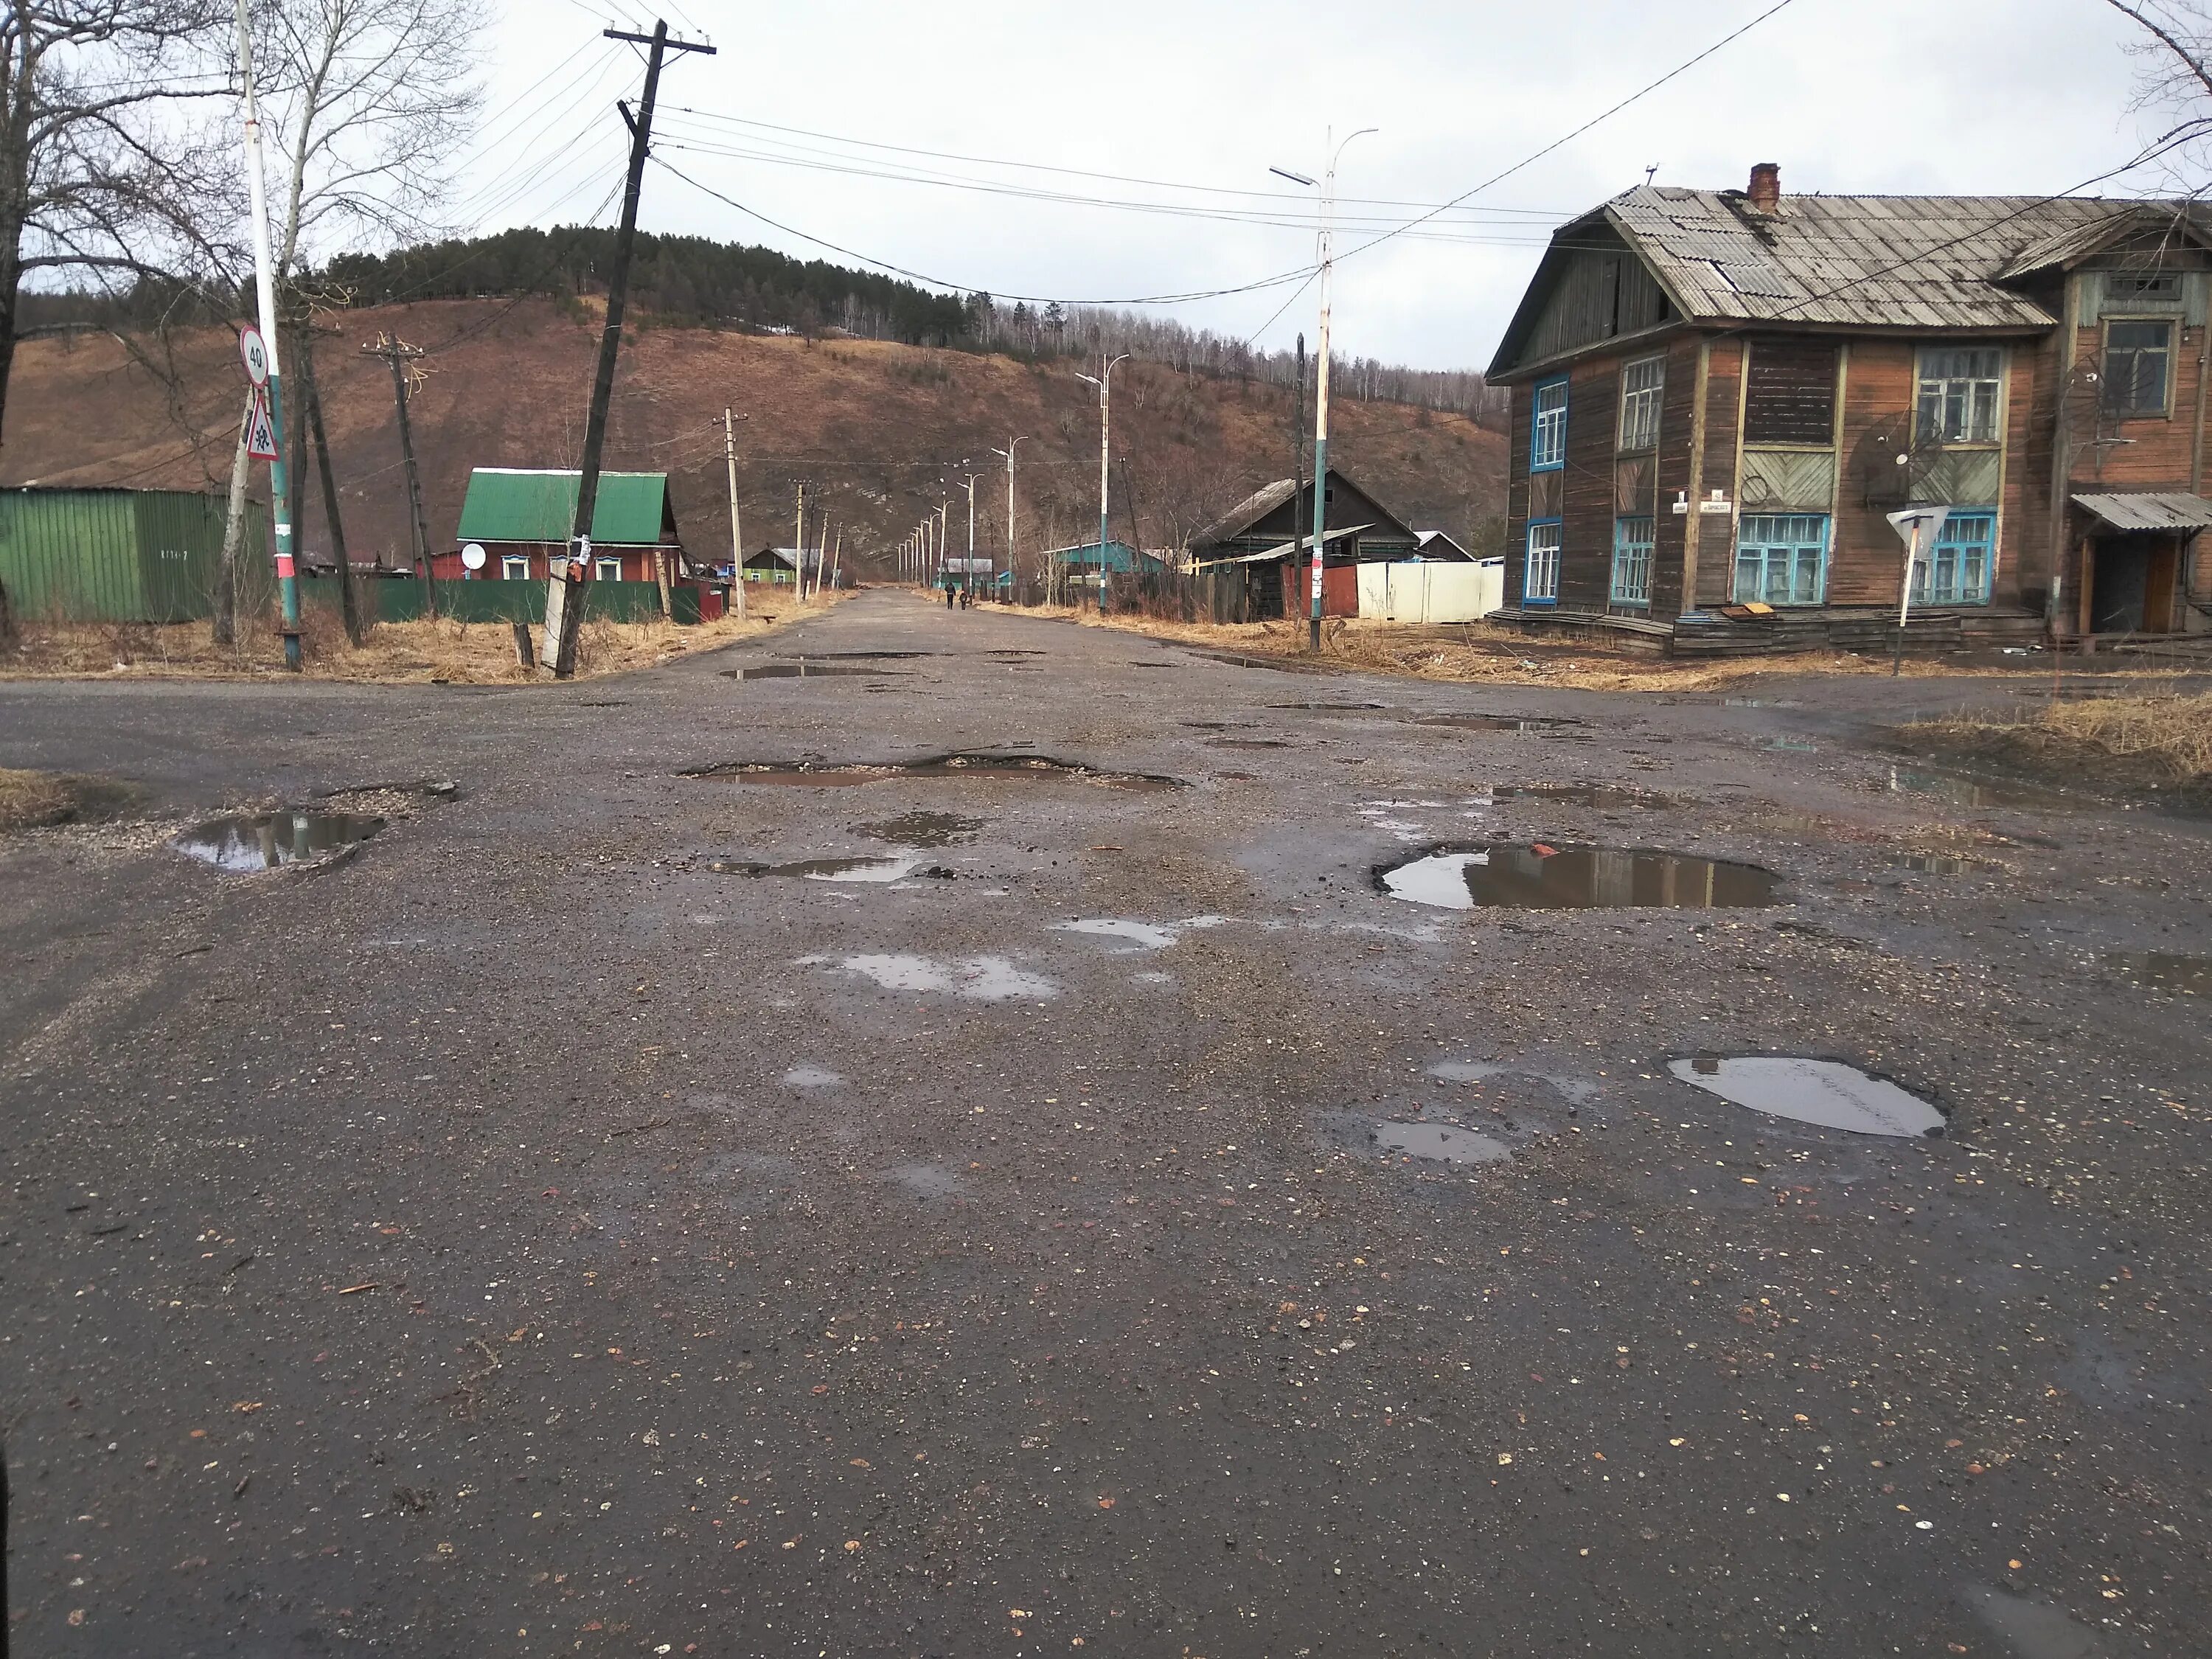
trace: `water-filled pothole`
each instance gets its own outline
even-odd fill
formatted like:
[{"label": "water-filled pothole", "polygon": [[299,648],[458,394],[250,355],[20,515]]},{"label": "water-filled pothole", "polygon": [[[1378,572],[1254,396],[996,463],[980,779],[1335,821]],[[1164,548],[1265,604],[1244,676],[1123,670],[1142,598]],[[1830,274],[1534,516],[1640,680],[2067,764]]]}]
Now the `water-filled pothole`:
[{"label": "water-filled pothole", "polygon": [[1224,737],[1208,739],[1212,745],[1226,749],[1251,750],[1284,749],[1291,746],[1287,741],[1280,739],[1229,738]]},{"label": "water-filled pothole", "polygon": [[868,661],[888,660],[908,660],[945,654],[939,652],[918,650],[892,651],[855,650],[851,651],[790,653],[778,653],[808,662],[850,660]]},{"label": "water-filled pothole", "polygon": [[1922,873],[1950,876],[1964,875],[1972,872],[1977,866],[1974,860],[1950,855],[1916,854],[1893,854],[1887,861],[1891,866]]},{"label": "water-filled pothole", "polygon": [[1511,1152],[1504,1142],[1471,1130],[1444,1123],[1409,1123],[1389,1121],[1377,1124],[1369,1131],[1370,1140],[1388,1153],[1454,1164],[1474,1164],[1509,1160]]},{"label": "water-filled pothole", "polygon": [[814,858],[774,865],[753,861],[713,860],[706,867],[713,872],[750,877],[790,877],[824,882],[886,884],[916,876],[944,879],[953,878],[955,872],[940,866],[923,867],[919,859],[908,855]]},{"label": "water-filled pothole", "polygon": [[252,873],[306,861],[370,838],[387,825],[381,817],[341,812],[282,811],[254,815],[231,815],[210,820],[180,833],[168,842],[174,850],[227,873]]},{"label": "water-filled pothole", "polygon": [[969,841],[982,826],[982,821],[941,812],[915,811],[890,819],[852,826],[857,834],[906,847],[942,847]]},{"label": "water-filled pothole", "polygon": [[896,779],[1012,780],[1031,781],[1069,781],[1133,792],[1158,792],[1188,787],[1182,780],[1158,775],[1107,771],[1042,757],[959,753],[911,763],[836,764],[804,762],[792,763],[737,763],[688,769],[679,776],[728,779],[747,783],[824,787],[854,786]]},{"label": "water-filled pothole", "polygon": [[841,677],[886,677],[900,674],[905,671],[880,669],[857,663],[803,660],[751,666],[722,671],[722,677],[747,681],[771,679]]},{"label": "water-filled pothole", "polygon": [[1334,666],[1292,659],[1203,651],[1194,653],[1204,659],[1227,665],[1308,674],[1327,674],[1337,672]]},{"label": "water-filled pothole", "polygon": [[2103,965],[2132,982],[2148,988],[2180,994],[2212,995],[2212,957],[2155,951],[2136,952],[2111,951],[2104,954]]},{"label": "water-filled pothole", "polygon": [[1947,1123],[1941,1111],[1894,1084],[1838,1061],[1777,1056],[1745,1056],[1730,1058],[1697,1057],[1669,1060],[1669,1071],[1677,1078],[1749,1109],[1802,1123],[1862,1133],[1907,1138],[1939,1135]]},{"label": "water-filled pothole", "polygon": [[1670,799],[1661,793],[1638,789],[1633,787],[1593,782],[1563,782],[1496,786],[1488,790],[1479,804],[1525,799],[1596,808],[1630,806],[1649,808],[1671,805]]},{"label": "water-filled pothole", "polygon": [[1390,706],[1382,702],[1298,702],[1266,704],[1267,708],[1324,714],[1356,714],[1386,709]]},{"label": "water-filled pothole", "polygon": [[1891,768],[1887,787],[1890,792],[1922,795],[1968,809],[2012,808],[2062,810],[2080,805],[2058,793],[2027,785],[1995,782],[1956,773]]},{"label": "water-filled pothole", "polygon": [[1536,844],[1496,843],[1481,848],[1442,848],[1376,871],[1376,885],[1394,897],[1440,908],[1728,908],[1774,904],[1778,877],[1756,866],[1659,851]]},{"label": "water-filled pothole", "polygon": [[1416,723],[1425,726],[1449,727],[1468,730],[1539,734],[1559,732],[1586,724],[1581,720],[1563,717],[1530,717],[1481,714],[1452,714],[1425,716]]}]

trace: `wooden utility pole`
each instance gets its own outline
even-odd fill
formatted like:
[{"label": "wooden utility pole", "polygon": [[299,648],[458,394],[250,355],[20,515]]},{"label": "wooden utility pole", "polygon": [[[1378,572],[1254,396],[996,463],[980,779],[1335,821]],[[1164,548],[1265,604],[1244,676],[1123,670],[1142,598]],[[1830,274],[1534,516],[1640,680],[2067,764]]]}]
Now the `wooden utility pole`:
[{"label": "wooden utility pole", "polygon": [[804,535],[805,483],[801,480],[797,485],[797,512],[794,538],[794,576],[796,599],[803,604],[805,595],[804,564],[805,561],[805,548]]},{"label": "wooden utility pole", "polygon": [[314,449],[340,597],[343,623],[349,644],[359,647],[366,634],[342,525],[340,500],[328,449],[311,346],[307,344],[303,329],[301,349],[295,354],[301,380],[301,399],[307,436]]},{"label": "wooden utility pole", "polygon": [[741,520],[738,492],[734,437],[735,418],[731,410],[725,407],[726,458],[727,471],[732,552],[732,614],[740,620],[745,617],[745,602],[744,588]]},{"label": "wooden utility pole", "polygon": [[836,549],[830,574],[830,587],[834,595],[838,585],[838,574],[842,566],[842,532],[841,525],[838,530],[836,543]]},{"label": "wooden utility pole", "polygon": [[610,403],[619,347],[642,179],[660,73],[667,51],[714,53],[713,46],[670,40],[665,20],[657,20],[651,35],[611,28],[602,31],[606,38],[649,46],[646,78],[637,115],[633,118],[626,105],[617,105],[631,130],[632,144],[613,262],[609,273],[606,314],[587,420],[575,513],[565,568],[554,569],[548,586],[544,659],[556,678],[567,678],[574,674],[576,643],[582,617],[582,583],[590,564],[590,543]]},{"label": "wooden utility pole", "polygon": [[410,528],[415,567],[424,585],[424,614],[434,620],[438,615],[425,514],[411,434],[409,404],[410,382],[418,372],[402,366],[425,355],[421,348],[411,346],[392,336],[380,334],[375,344],[362,347],[362,355],[386,359],[392,375],[405,479],[410,503]]}]

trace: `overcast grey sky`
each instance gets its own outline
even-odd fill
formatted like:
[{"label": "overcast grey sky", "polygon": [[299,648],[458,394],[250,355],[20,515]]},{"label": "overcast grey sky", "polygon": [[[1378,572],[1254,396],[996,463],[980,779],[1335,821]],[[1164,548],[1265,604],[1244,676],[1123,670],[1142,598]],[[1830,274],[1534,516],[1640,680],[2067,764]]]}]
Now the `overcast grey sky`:
[{"label": "overcast grey sky", "polygon": [[[656,154],[684,173],[792,228],[956,286],[1082,301],[1235,288],[1311,264],[1314,202],[1266,169],[1321,172],[1326,129],[1380,128],[1344,151],[1340,252],[1515,164],[1768,9],[1773,0],[1423,0],[1121,1],[1110,6],[669,0],[671,27],[720,50],[672,60],[664,76]],[[2133,155],[2149,124],[2131,110],[2125,21],[2100,0],[1793,0],[1783,10],[1649,97],[1443,217],[1338,265],[1337,349],[1436,368],[1484,365],[1553,226],[1657,170],[1660,182],[1740,188],[1753,161],[1778,161],[1786,191],[2038,194],[2070,189]],[[612,218],[627,138],[612,100],[639,90],[641,58],[598,33],[609,21],[650,28],[651,10],[603,0],[506,0],[487,44],[487,104],[478,152],[463,170],[454,216],[480,228]],[[641,224],[854,263],[753,219],[656,167],[647,170]],[[1314,324],[1315,293],[1281,287],[1173,307],[1188,322],[1279,346]],[[2154,191],[2161,181],[2144,174],[2102,187],[2115,195]]]}]

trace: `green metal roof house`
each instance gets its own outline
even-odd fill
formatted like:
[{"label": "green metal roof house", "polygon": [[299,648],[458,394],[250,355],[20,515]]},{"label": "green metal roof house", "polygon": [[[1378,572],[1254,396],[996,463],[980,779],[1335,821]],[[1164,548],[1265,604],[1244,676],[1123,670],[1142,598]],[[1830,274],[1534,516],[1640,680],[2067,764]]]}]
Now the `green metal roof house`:
[{"label": "green metal roof house", "polygon": [[[465,574],[459,549],[471,541],[485,547],[488,556],[484,575],[545,579],[549,557],[564,549],[573,526],[580,479],[578,471],[479,467],[472,471],[453,547],[433,559],[434,576],[458,580]],[[656,580],[653,556],[659,550],[676,556],[681,574],[681,544],[665,472],[634,473],[608,471],[601,473],[592,515],[593,577],[601,580]]]},{"label": "green metal roof house", "polygon": [[[0,583],[14,616],[21,621],[173,623],[204,619],[211,614],[228,507],[224,496],[185,491],[26,487],[0,490]],[[266,605],[272,585],[267,510],[251,502],[237,573],[239,610],[247,613]]]}]

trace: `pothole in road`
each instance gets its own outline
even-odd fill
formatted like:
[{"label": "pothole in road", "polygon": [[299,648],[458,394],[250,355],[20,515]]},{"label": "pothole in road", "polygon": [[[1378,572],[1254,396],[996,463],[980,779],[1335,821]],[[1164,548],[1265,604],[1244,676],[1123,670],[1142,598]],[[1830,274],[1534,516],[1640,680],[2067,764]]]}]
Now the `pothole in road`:
[{"label": "pothole in road", "polygon": [[710,871],[752,878],[785,877],[836,883],[890,884],[915,875],[951,880],[956,872],[940,866],[922,867],[921,860],[914,857],[872,855],[811,859],[778,864],[716,860],[705,866]]},{"label": "pothole in road", "polygon": [[870,838],[908,847],[944,847],[969,841],[983,825],[983,821],[945,813],[916,811],[893,818],[852,826],[855,832]]},{"label": "pothole in road", "polygon": [[722,671],[722,677],[744,681],[773,679],[840,677],[887,677],[900,674],[902,671],[880,669],[860,664],[803,660],[751,666]]},{"label": "pothole in road", "polygon": [[1188,787],[1182,780],[1165,776],[1108,771],[1042,757],[958,753],[917,762],[874,764],[734,763],[685,770],[679,776],[728,779],[747,783],[824,787],[854,786],[893,779],[1015,780],[1029,781],[1068,781],[1138,793],[1161,792]]},{"label": "pothole in road", "polygon": [[1388,1121],[1375,1125],[1369,1132],[1368,1139],[1385,1153],[1454,1164],[1474,1164],[1502,1162],[1510,1158],[1510,1151],[1504,1143],[1485,1134],[1449,1124]]},{"label": "pothole in road", "polygon": [[1224,738],[1216,738],[1208,740],[1212,745],[1226,749],[1248,750],[1274,750],[1291,747],[1288,741],[1279,739]]},{"label": "pothole in road", "polygon": [[1929,874],[1954,876],[1970,873],[1977,867],[1976,861],[1955,856],[1912,854],[1892,855],[1887,861],[1890,866]]},{"label": "pothole in road", "polygon": [[937,1200],[957,1199],[965,1196],[970,1189],[963,1178],[956,1172],[927,1162],[912,1162],[894,1166],[884,1173],[888,1180],[916,1198]]},{"label": "pothole in road", "polygon": [[2105,952],[2102,964],[2135,984],[2148,988],[2174,994],[2199,995],[2212,994],[2212,957],[2155,951],[2140,952]]},{"label": "pothole in road", "polygon": [[1267,704],[1267,708],[1326,714],[1363,714],[1387,709],[1390,705],[1378,702],[1303,702]]},{"label": "pothole in road", "polygon": [[1207,930],[1225,925],[1229,918],[1214,915],[1201,915],[1158,925],[1126,918],[1083,918],[1054,924],[1054,930],[1126,941],[1129,942],[1115,954],[1126,954],[1161,950],[1174,945],[1183,932]]},{"label": "pothole in road", "polygon": [[1564,782],[1496,786],[1474,804],[1485,805],[1518,800],[1531,800],[1595,808],[1625,807],[1654,808],[1672,805],[1671,799],[1664,794],[1638,789],[1632,787],[1592,782]]},{"label": "pothole in road", "polygon": [[1442,848],[1376,871],[1376,886],[1393,897],[1434,907],[1452,908],[1729,908],[1774,904],[1778,877],[1759,866],[1666,852],[1535,844],[1500,843],[1477,849]]},{"label": "pothole in road", "polygon": [[981,956],[956,960],[942,960],[906,954],[867,954],[841,957],[810,956],[798,958],[799,965],[833,968],[866,980],[883,989],[921,994],[950,994],[970,1000],[994,1001],[1023,999],[1043,1000],[1059,995],[1060,987],[1050,980],[1024,971],[1003,957]]},{"label": "pothole in road", "polygon": [[1887,791],[1930,797],[1953,805],[1972,809],[2012,808],[2069,810],[2080,805],[2057,793],[2025,785],[1992,782],[1961,774],[1892,767],[1887,782]]},{"label": "pothole in road", "polygon": [[1696,1057],[1668,1060],[1669,1070],[1676,1078],[1753,1111],[1814,1126],[1868,1134],[1905,1138],[1941,1135],[1947,1121],[1940,1110],[1896,1085],[1838,1061],[1777,1056],[1745,1056],[1730,1058]]},{"label": "pothole in road", "polygon": [[1229,653],[1199,652],[1195,654],[1206,659],[1227,665],[1308,674],[1327,674],[1337,672],[1333,666],[1288,659],[1246,655]]},{"label": "pothole in road", "polygon": [[1558,733],[1587,723],[1581,720],[1563,717],[1532,717],[1478,714],[1452,714],[1425,716],[1415,723],[1425,726],[1532,734]]},{"label": "pothole in road", "polygon": [[368,839],[387,826],[385,817],[339,812],[280,811],[252,815],[232,815],[212,819],[179,833],[167,843],[173,850],[226,873],[253,873],[308,861]]},{"label": "pothole in road", "polygon": [[945,654],[941,652],[921,650],[901,651],[861,651],[790,653],[778,653],[805,662],[910,660]]},{"label": "pothole in road", "polygon": [[843,1080],[840,1074],[832,1070],[809,1063],[803,1063],[788,1069],[780,1079],[786,1086],[805,1089],[829,1088],[841,1085]]}]

